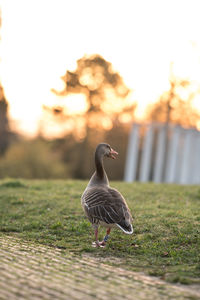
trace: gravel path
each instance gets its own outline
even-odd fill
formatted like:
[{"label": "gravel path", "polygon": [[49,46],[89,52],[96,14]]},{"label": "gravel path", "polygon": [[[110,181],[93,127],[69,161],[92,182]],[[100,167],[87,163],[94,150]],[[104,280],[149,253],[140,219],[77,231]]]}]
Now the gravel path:
[{"label": "gravel path", "polygon": [[120,268],[108,266],[100,261],[85,255],[80,259],[62,250],[49,247],[28,242],[22,242],[19,238],[4,236],[0,236],[0,300],[31,299],[80,299],[84,300],[97,299],[117,299],[121,300],[132,299],[130,300],[149,299],[200,299],[200,289],[195,289],[189,286],[177,285],[172,285],[155,278],[143,275],[139,273],[128,271]]}]

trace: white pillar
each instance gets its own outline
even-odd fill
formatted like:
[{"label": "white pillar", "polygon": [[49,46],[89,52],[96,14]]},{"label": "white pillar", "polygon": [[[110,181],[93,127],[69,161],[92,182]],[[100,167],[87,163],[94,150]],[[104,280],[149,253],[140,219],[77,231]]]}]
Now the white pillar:
[{"label": "white pillar", "polygon": [[155,163],[153,175],[153,181],[157,183],[163,182],[162,181],[162,176],[164,163],[166,142],[166,128],[167,127],[164,126],[160,127],[157,138],[156,152],[155,159]]},{"label": "white pillar", "polygon": [[200,132],[198,132],[197,145],[197,160],[196,167],[195,180],[195,184],[200,184]]},{"label": "white pillar", "polygon": [[140,168],[139,177],[139,181],[144,182],[150,181],[149,180],[152,157],[152,152],[154,132],[154,127],[153,125],[149,125],[147,128],[146,134],[144,138],[144,141],[142,149],[141,163]]},{"label": "white pillar", "polygon": [[165,182],[170,183],[175,183],[176,179],[176,172],[178,160],[179,150],[179,145],[181,129],[180,126],[176,126],[176,127],[171,128],[171,137],[169,142],[169,146],[167,156],[167,160],[165,174]]},{"label": "white pillar", "polygon": [[176,160],[175,178],[175,183],[179,184],[181,183],[180,179],[181,177],[182,167],[183,155],[184,149],[185,133],[185,129],[180,126],[179,145],[178,143],[178,152]]},{"label": "white pillar", "polygon": [[200,184],[200,132],[196,130],[195,131],[193,137],[194,148],[194,152],[191,154],[193,158],[192,166],[192,170],[191,183],[194,184]]},{"label": "white pillar", "polygon": [[137,167],[138,161],[138,156],[139,148],[138,150],[139,142],[139,131],[140,125],[136,124],[134,124],[131,130],[130,136],[129,139],[128,148],[127,152],[125,168],[124,181],[129,182],[133,182],[136,178]]},{"label": "white pillar", "polygon": [[190,169],[191,161],[191,156],[193,153],[192,149],[194,145],[193,144],[192,137],[193,139],[192,131],[190,130],[185,130],[185,135],[183,149],[182,162],[180,172],[180,183],[183,184],[188,184],[190,180],[189,179],[191,175],[191,167]]}]

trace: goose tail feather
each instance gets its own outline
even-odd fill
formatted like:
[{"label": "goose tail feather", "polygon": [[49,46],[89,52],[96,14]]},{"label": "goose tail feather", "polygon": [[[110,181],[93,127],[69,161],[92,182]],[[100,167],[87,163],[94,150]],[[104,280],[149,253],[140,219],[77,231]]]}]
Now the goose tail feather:
[{"label": "goose tail feather", "polygon": [[124,227],[120,226],[122,225],[116,224],[124,233],[128,234],[132,234],[133,233],[133,229],[132,224],[129,224],[129,226],[122,226]]}]

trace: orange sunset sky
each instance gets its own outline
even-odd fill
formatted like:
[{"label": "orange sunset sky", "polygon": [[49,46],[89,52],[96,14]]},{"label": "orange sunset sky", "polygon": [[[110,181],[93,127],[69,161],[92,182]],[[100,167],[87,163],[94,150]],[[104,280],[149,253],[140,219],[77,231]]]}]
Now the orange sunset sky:
[{"label": "orange sunset sky", "polygon": [[[37,131],[43,115],[42,106],[58,104],[61,99],[51,92],[52,88],[62,91],[63,83],[60,77],[65,74],[67,69],[72,70],[76,68],[76,60],[80,58],[85,54],[91,54],[98,53],[113,64],[114,69],[120,73],[128,87],[134,91],[131,95],[131,100],[138,102],[138,108],[136,114],[137,118],[141,118],[148,103],[156,101],[161,93],[169,88],[170,63],[173,62],[173,71],[175,75],[191,80],[196,85],[200,84],[200,19],[199,15],[200,1],[196,0],[139,0],[103,0],[99,1],[93,0],[75,0],[71,1],[65,0],[6,0],[0,2],[2,17],[0,63],[0,78],[7,99],[9,103],[9,113],[15,127],[22,132],[33,136]],[[65,101],[73,113],[77,108],[84,109],[84,97],[73,96],[72,100],[69,96]],[[194,100],[194,106],[200,110],[200,94]]]}]

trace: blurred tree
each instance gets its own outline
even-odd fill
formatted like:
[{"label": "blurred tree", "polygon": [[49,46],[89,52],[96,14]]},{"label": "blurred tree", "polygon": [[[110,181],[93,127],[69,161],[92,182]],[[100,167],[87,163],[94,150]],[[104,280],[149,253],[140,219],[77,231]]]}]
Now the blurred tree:
[{"label": "blurred tree", "polygon": [[4,95],[3,89],[0,85],[0,155],[4,154],[6,150],[8,147],[11,135],[9,128],[8,116],[7,113],[8,109],[8,105]]},{"label": "blurred tree", "polygon": [[[84,56],[77,61],[77,67],[75,71],[68,71],[62,78],[65,83],[65,89],[61,92],[54,91],[57,95],[62,96],[73,94],[81,94],[85,96],[86,102],[85,114],[70,114],[62,107],[53,107],[53,109],[46,108],[55,114],[56,119],[69,122],[73,119],[73,130],[72,135],[66,138],[67,146],[65,147],[64,160],[71,164],[73,176],[77,178],[86,178],[90,176],[93,169],[93,153],[95,148],[98,143],[106,140],[106,133],[111,131],[109,143],[112,144],[112,139],[118,139],[118,143],[121,144],[119,133],[123,131],[124,135],[128,135],[128,130],[122,130],[126,127],[124,123],[133,119],[134,112],[136,105],[128,101],[127,97],[130,92],[129,88],[125,85],[121,76],[117,72],[113,70],[112,64],[99,55]],[[74,139],[74,143],[68,141],[73,135],[78,138],[78,148]],[[123,168],[121,164],[121,173],[123,173]]]},{"label": "blurred tree", "polygon": [[148,107],[147,115],[147,119],[153,121],[161,122],[165,122],[166,124],[171,123],[177,124],[188,127],[196,127],[197,123],[200,119],[200,113],[192,106],[192,102],[195,96],[199,93],[199,89],[194,89],[192,85],[188,80],[184,80],[172,77],[170,81],[170,89],[162,94],[158,102],[153,104]]},{"label": "blurred tree", "polygon": [[23,140],[18,140],[18,142],[12,144],[12,145],[5,154],[0,160],[0,178],[4,178],[5,176],[19,178],[66,178],[69,174],[65,164],[64,165],[58,152],[52,149],[51,144],[42,139],[29,140],[31,141]]},{"label": "blurred tree", "polygon": [[[4,95],[3,89],[1,85],[0,86],[0,155],[3,155],[5,152],[9,144],[10,135],[8,119],[7,113],[8,109],[8,105]],[[1,10],[0,12],[0,28],[1,26]],[[1,36],[0,38],[1,40]]]},{"label": "blurred tree", "polygon": [[[86,109],[84,119],[86,128],[91,128],[110,129],[114,123],[116,123],[123,114],[127,119],[129,114],[132,117],[136,105],[126,101],[130,91],[124,83],[122,78],[118,73],[113,70],[111,63],[107,61],[98,54],[90,56],[85,56],[77,61],[77,69],[73,72],[67,71],[65,75],[62,78],[65,83],[65,89],[61,92],[53,91],[58,95],[81,94],[85,96],[86,100]],[[68,113],[64,111],[63,107],[54,107],[53,111],[57,116],[60,115],[63,117],[63,113],[68,118],[72,117]]]}]

